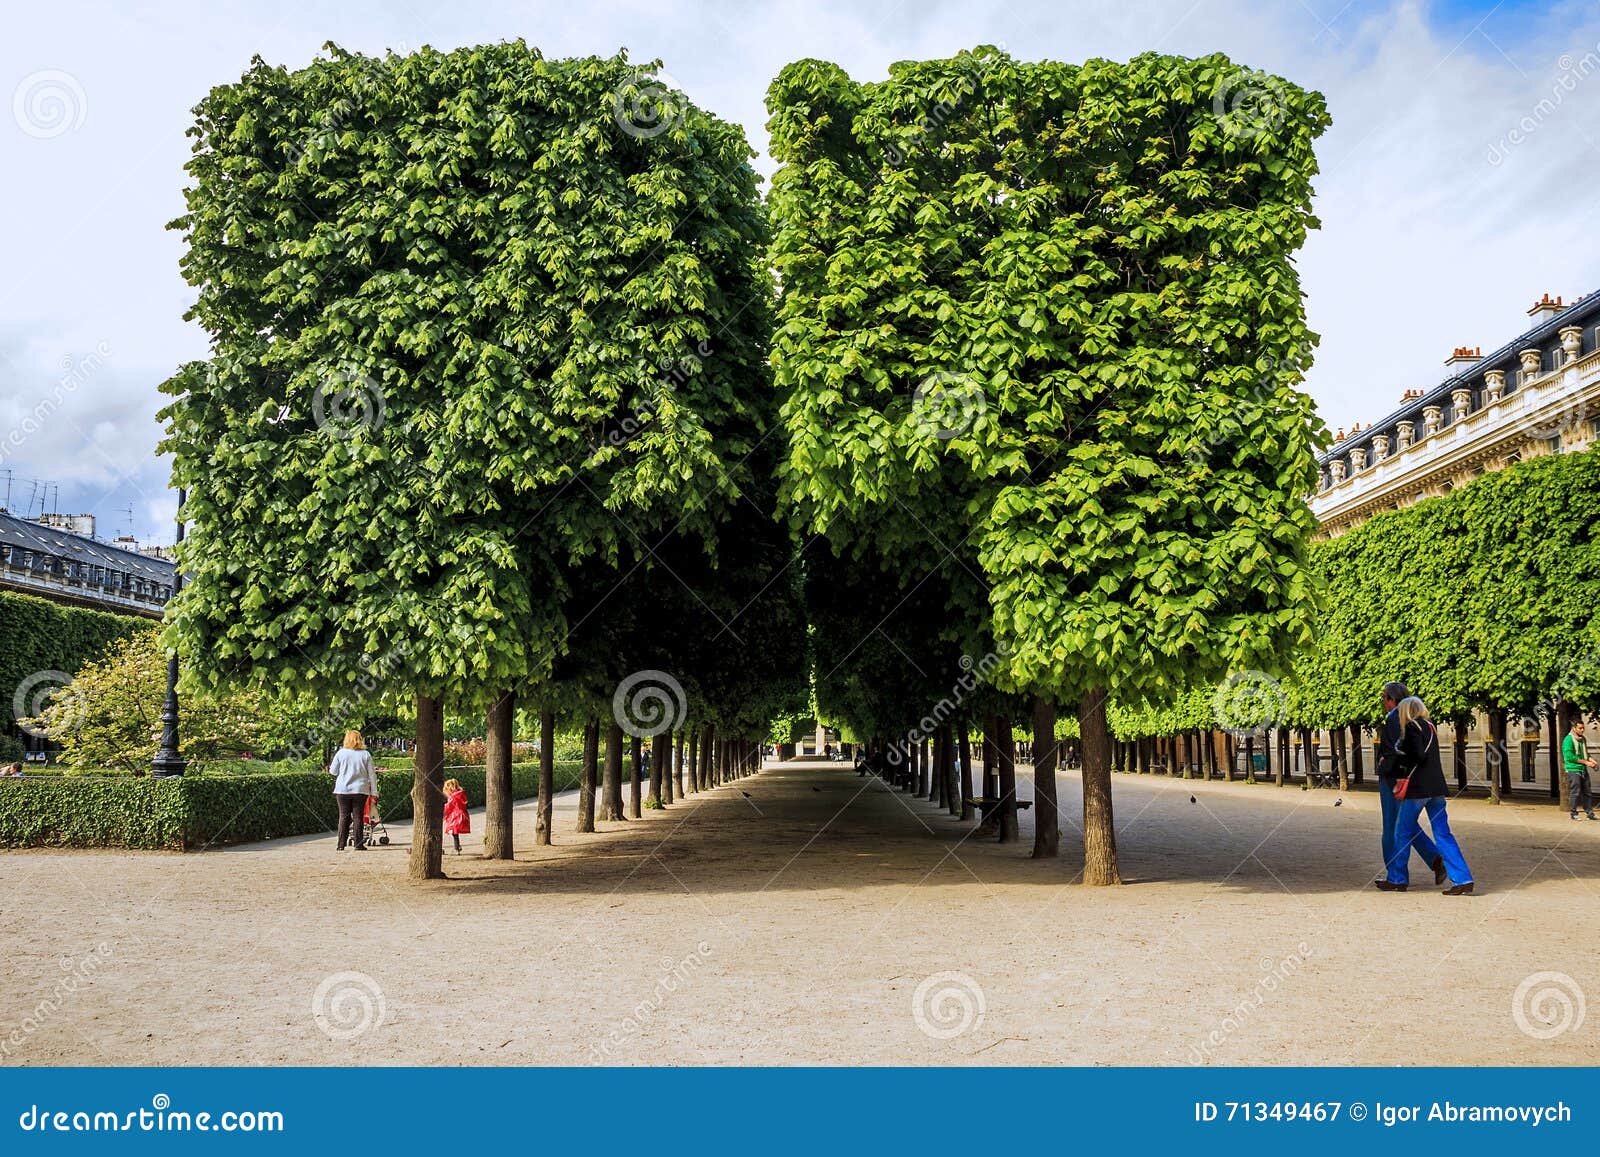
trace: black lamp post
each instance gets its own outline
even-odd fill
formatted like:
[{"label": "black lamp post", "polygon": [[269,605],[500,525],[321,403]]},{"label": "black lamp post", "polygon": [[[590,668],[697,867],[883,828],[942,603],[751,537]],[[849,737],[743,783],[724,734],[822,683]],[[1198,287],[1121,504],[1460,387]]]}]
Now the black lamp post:
[{"label": "black lamp post", "polygon": [[[154,777],[181,776],[185,772],[186,762],[182,757],[180,748],[177,685],[179,670],[178,658],[175,650],[168,659],[166,696],[161,716],[162,735],[160,748],[152,762],[151,773]],[[182,575],[175,565],[172,595],[176,596],[182,585]],[[184,538],[184,524],[180,516],[177,523],[176,542],[181,543]],[[179,488],[180,511],[186,500],[186,490]]]}]

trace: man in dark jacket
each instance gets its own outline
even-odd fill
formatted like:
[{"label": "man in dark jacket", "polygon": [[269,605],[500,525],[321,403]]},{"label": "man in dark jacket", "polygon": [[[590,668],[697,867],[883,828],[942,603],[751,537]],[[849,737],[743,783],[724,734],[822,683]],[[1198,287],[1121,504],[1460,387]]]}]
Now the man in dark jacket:
[{"label": "man in dark jacket", "polygon": [[[1380,797],[1382,831],[1381,840],[1385,873],[1379,880],[1387,879],[1388,868],[1396,858],[1396,825],[1399,813],[1399,802],[1394,798],[1393,791],[1401,732],[1398,720],[1398,704],[1411,694],[1404,683],[1390,682],[1383,685],[1382,696],[1385,719],[1382,726],[1378,766],[1378,786]],[[1434,842],[1419,829],[1411,846],[1434,871],[1436,883],[1442,884],[1446,877],[1444,863]]]}]

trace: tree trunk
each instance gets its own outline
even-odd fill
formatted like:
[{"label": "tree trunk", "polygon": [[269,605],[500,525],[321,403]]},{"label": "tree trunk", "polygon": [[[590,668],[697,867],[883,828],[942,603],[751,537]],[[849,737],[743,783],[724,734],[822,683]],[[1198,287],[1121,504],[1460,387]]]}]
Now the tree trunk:
[{"label": "tree trunk", "polygon": [[1549,731],[1549,754],[1550,776],[1549,793],[1552,799],[1560,801],[1562,793],[1561,781],[1564,777],[1561,753],[1561,741],[1557,717],[1558,713],[1556,704],[1552,701],[1546,714]]},{"label": "tree trunk", "polygon": [[1350,791],[1350,780],[1346,741],[1347,737],[1345,730],[1340,727],[1330,730],[1330,743],[1333,749],[1338,774],[1339,790],[1344,793]]},{"label": "tree trunk", "polygon": [[699,732],[698,728],[690,728],[685,735],[686,744],[684,748],[685,756],[684,761],[688,776],[689,789],[694,792],[699,792],[701,787],[698,777],[698,764],[697,759]]},{"label": "tree trunk", "polygon": [[442,867],[443,826],[443,714],[441,700],[419,695],[416,701],[416,743],[412,797],[413,805],[413,830],[408,875],[413,879],[445,879]]},{"label": "tree trunk", "polygon": [[983,763],[983,799],[991,805],[999,799],[998,770],[998,744],[996,738],[996,729],[995,716],[985,716],[981,748]]},{"label": "tree trunk", "polygon": [[515,703],[514,694],[508,691],[501,694],[489,708],[486,719],[485,808],[483,846],[483,858],[509,860],[514,858],[513,835],[512,745],[514,737]]},{"label": "tree trunk", "polygon": [[599,732],[598,721],[591,720],[584,725],[582,759],[579,802],[576,830],[580,833],[591,833],[595,831],[595,815]]},{"label": "tree trunk", "polygon": [[707,724],[704,729],[701,748],[702,774],[707,790],[716,786],[714,765],[716,728],[714,724]]},{"label": "tree trunk", "polygon": [[999,732],[997,738],[999,749],[998,767],[999,771],[998,842],[1003,843],[1017,842],[1020,838],[1017,807],[1015,761],[1016,755],[1015,742],[1009,717],[998,716]]},{"label": "tree trunk", "polygon": [[1454,735],[1453,754],[1458,790],[1464,792],[1467,787],[1468,778],[1467,755],[1467,725],[1464,719],[1458,718],[1454,721]]},{"label": "tree trunk", "polygon": [[535,827],[535,843],[539,846],[550,846],[552,842],[553,810],[554,716],[552,711],[544,710],[540,712],[540,765]]},{"label": "tree trunk", "polygon": [[1360,723],[1351,723],[1350,728],[1350,743],[1352,759],[1352,779],[1356,785],[1362,784],[1364,777],[1363,758],[1364,734]]},{"label": "tree trunk", "polygon": [[662,734],[658,734],[652,738],[651,768],[649,794],[648,798],[654,806],[660,807],[664,805],[663,795],[664,763],[667,757],[667,745]]},{"label": "tree trunk", "polygon": [[1502,778],[1508,775],[1509,751],[1506,741],[1507,715],[1504,709],[1494,708],[1488,712],[1489,740],[1485,747],[1485,769],[1489,790],[1490,802],[1498,804],[1502,801]]},{"label": "tree trunk", "polygon": [[[1056,712],[1054,705],[1043,697],[1035,695],[1032,707],[1035,835],[1032,858],[1056,858],[1059,854],[1059,824],[1056,775],[1057,747],[1054,735]],[[1101,752],[1105,774],[1109,778],[1109,739],[1105,751]]]},{"label": "tree trunk", "polygon": [[1082,749],[1082,776],[1084,817],[1084,884],[1094,886],[1121,884],[1117,863],[1111,777],[1108,762],[1109,739],[1105,714],[1106,691],[1092,688],[1080,702],[1079,715]]},{"label": "tree trunk", "polygon": [[623,751],[623,731],[619,723],[613,720],[607,730],[601,794],[598,819],[605,821],[619,821],[624,819],[621,779]]},{"label": "tree trunk", "polygon": [[637,819],[641,817],[642,799],[642,739],[638,736],[631,736],[631,761],[629,812],[630,818]]},{"label": "tree trunk", "polygon": [[960,811],[960,820],[969,821],[974,818],[975,811],[973,803],[974,790],[970,728],[966,723],[960,727],[959,744],[960,774],[959,788],[961,804]]},{"label": "tree trunk", "polygon": [[1289,756],[1289,730],[1285,727],[1277,728],[1278,758],[1274,774],[1274,784],[1279,787],[1284,786],[1288,770]]},{"label": "tree trunk", "polygon": [[1558,789],[1558,797],[1561,808],[1566,812],[1571,812],[1576,808],[1572,798],[1570,781],[1564,770],[1564,759],[1560,753],[1560,748],[1578,715],[1574,705],[1562,698],[1558,707],[1559,738],[1556,742],[1554,763],[1561,769],[1557,775],[1559,783]]},{"label": "tree trunk", "polygon": [[675,765],[675,737],[669,729],[657,738],[662,739],[665,755],[662,771],[662,803],[669,805],[676,800],[674,784]]},{"label": "tree trunk", "polygon": [[944,779],[944,791],[938,793],[944,796],[944,810],[949,811],[952,820],[962,814],[962,790],[955,771],[955,729],[948,724],[938,730],[944,749],[944,762],[939,763],[939,773]]}]

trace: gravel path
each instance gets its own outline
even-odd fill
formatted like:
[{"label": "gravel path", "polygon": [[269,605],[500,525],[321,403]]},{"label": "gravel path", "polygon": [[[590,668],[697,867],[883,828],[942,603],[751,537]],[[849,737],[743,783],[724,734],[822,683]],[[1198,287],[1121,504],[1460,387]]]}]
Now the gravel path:
[{"label": "gravel path", "polygon": [[304,837],[195,854],[43,851],[0,853],[0,932],[9,951],[0,983],[0,1064],[581,1064],[585,1063],[1600,1064],[1600,1008],[1577,1021],[1585,994],[1600,997],[1600,938],[1595,931],[1600,823],[1572,822],[1553,808],[1463,801],[1451,813],[1482,894],[1458,900],[1425,888],[1383,896],[1367,883],[1378,869],[1377,798],[1318,791],[1116,776],[1115,791],[1125,888],[1076,887],[1079,784],[1063,777],[1063,859],[1031,862],[1028,812],[1021,846],[980,841],[932,807],[837,765],[787,764],[587,837],[571,833],[575,796],[557,800],[557,847],[532,847],[532,804],[517,808],[518,860],[504,865],[477,860],[478,835],[445,864],[452,880],[413,885],[404,878],[408,825],[390,847],[336,855],[331,836]]}]

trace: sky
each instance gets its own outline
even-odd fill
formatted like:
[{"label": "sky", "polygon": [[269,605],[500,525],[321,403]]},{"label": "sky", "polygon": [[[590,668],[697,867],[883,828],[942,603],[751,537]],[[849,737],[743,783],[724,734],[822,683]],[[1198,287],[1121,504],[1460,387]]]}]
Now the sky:
[{"label": "sky", "polygon": [[1305,385],[1331,428],[1386,415],[1406,389],[1435,385],[1454,346],[1497,347],[1526,329],[1526,310],[1544,293],[1572,298],[1600,289],[1600,0],[1400,0],[966,0],[790,0],[746,4],[708,0],[333,3],[302,0],[90,3],[60,0],[11,8],[0,52],[0,144],[0,503],[16,511],[94,512],[102,537],[131,532],[146,542],[171,542],[175,500],[158,446],[159,385],[182,362],[206,355],[205,334],[182,318],[194,295],[179,273],[182,237],[164,226],[182,211],[191,109],[210,87],[237,79],[253,55],[291,67],[308,63],[327,40],[366,54],[522,38],[551,56],[628,53],[636,62],[656,59],[697,104],[744,126],[766,175],[765,89],[784,63],[810,56],[836,62],[861,81],[884,78],[889,64],[992,43],[1023,59],[1127,58],[1148,50],[1195,56],[1215,51],[1325,93],[1334,124],[1320,141],[1316,209],[1321,225],[1299,258],[1310,323],[1322,341]]}]

